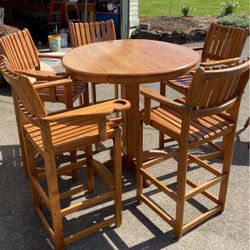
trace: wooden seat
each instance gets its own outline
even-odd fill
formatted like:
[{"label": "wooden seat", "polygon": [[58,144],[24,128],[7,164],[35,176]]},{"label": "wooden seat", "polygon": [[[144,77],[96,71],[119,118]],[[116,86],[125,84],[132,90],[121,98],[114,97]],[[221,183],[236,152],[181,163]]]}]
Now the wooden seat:
[{"label": "wooden seat", "polygon": [[[98,22],[80,23],[69,22],[69,30],[71,43],[72,47],[77,47],[92,43],[111,40],[115,40],[116,38],[115,28],[113,20],[112,19],[110,20]],[[93,103],[97,103],[96,90],[96,83],[91,83],[92,99]],[[118,99],[118,92],[119,92],[117,83],[114,86],[114,97]]]},{"label": "wooden seat", "polygon": [[[200,66],[213,66],[223,64],[230,64],[236,62],[240,60],[240,56],[244,46],[249,33],[248,29],[239,28],[221,25],[215,24],[217,23],[212,23],[208,31],[204,44],[203,48],[192,48],[197,51],[202,50]],[[185,75],[179,77],[173,80],[161,82],[160,91],[160,95],[165,95],[166,91],[166,85],[185,95],[187,95],[192,79],[196,69],[193,69],[192,71]],[[164,134],[160,133],[159,140],[159,144],[160,148],[164,148]],[[237,43],[235,42],[237,39]]]},{"label": "wooden seat", "polygon": [[[9,63],[9,67],[14,71],[27,75],[33,78],[35,82],[68,78],[68,75],[64,73],[58,73],[54,71],[46,65],[45,67],[43,62],[40,61],[41,58],[54,58],[61,59],[63,56],[55,56],[47,54],[39,54],[37,49],[27,28],[23,30],[0,38],[0,54],[5,55]],[[88,105],[88,91],[87,84],[79,81],[78,80],[77,84],[72,84],[71,90],[65,91],[67,90],[62,91],[58,88],[54,88],[54,86],[50,86],[45,95],[44,91],[41,95],[42,101],[57,102],[61,102],[66,104],[67,108],[71,108],[74,104],[67,102],[68,95],[72,95],[70,97],[73,102],[80,98],[80,105]]]},{"label": "wooden seat", "polygon": [[[39,97],[36,90],[27,77],[8,71],[9,68],[1,66],[2,72],[5,77],[11,85],[15,93],[19,113],[26,122],[23,126],[23,130],[25,141],[24,145],[27,152],[27,158],[33,201],[36,213],[47,230],[55,245],[56,249],[63,249],[64,246],[103,228],[113,224],[117,227],[121,225],[122,218],[121,217],[122,210],[121,197],[121,131],[119,122],[109,121],[106,117],[115,112],[121,112],[126,110],[131,107],[128,101],[120,99],[110,101],[82,108],[78,108],[54,114],[48,114],[45,110]],[[79,232],[66,234],[64,231],[63,218],[83,209],[93,207],[111,199],[114,201],[114,209],[109,212],[108,217],[96,222]],[[113,161],[113,168],[112,172],[97,160],[93,158],[92,145],[101,141],[105,141],[112,138],[114,144],[112,157]],[[66,191],[60,191],[61,189],[59,177],[74,169],[86,166],[87,168],[87,188],[82,184],[76,183],[77,185],[72,187],[73,183],[71,182],[70,189]],[[96,173],[106,185],[103,192],[97,192],[83,200],[78,201],[74,200],[74,195],[87,190],[89,192],[94,191],[95,184],[94,179]],[[73,162],[65,162],[61,163],[57,161],[55,157],[84,148],[86,157],[80,156]],[[35,157],[37,151],[39,152],[44,161],[44,169],[40,171],[37,170],[37,163]],[[51,220],[48,220],[45,211],[42,207],[46,207],[51,212]],[[67,198],[66,204],[61,202]],[[82,217],[80,216],[75,218],[76,221]],[[73,203],[68,200],[72,197]],[[62,183],[64,188],[67,183]],[[43,185],[45,180],[47,185]]]},{"label": "wooden seat", "polygon": [[[174,232],[178,238],[188,231],[217,213],[224,211],[234,143],[235,135],[240,104],[243,92],[249,79],[249,73],[250,63],[248,59],[231,65],[208,67],[199,67],[194,74],[189,90],[186,97],[180,100],[171,100],[149,89],[142,89],[141,93],[144,97],[144,109],[140,114],[140,128],[137,140],[138,142],[137,165],[137,198],[139,203],[143,202],[174,228]],[[143,123],[152,127],[168,135],[172,141],[178,142],[175,148],[172,143],[165,150],[152,150],[143,152]],[[223,153],[223,159],[222,166],[214,166],[208,161],[206,156],[201,155],[197,152],[201,146],[222,137],[222,150],[216,156],[220,158]],[[159,204],[159,196],[155,197],[151,197],[149,192],[143,191],[143,178],[148,180],[167,195],[176,203],[176,211],[175,215],[162,208],[162,195]],[[176,183],[168,183],[165,177],[170,175],[166,166],[160,171],[164,164],[156,166],[156,164],[171,158],[177,159]],[[185,208],[186,201],[189,202],[189,208],[192,204],[197,208],[205,208],[200,210],[202,213],[195,218],[191,219]],[[194,163],[199,166],[188,173],[188,165]],[[151,109],[151,101],[156,101],[161,104]],[[204,199],[198,196],[200,194],[208,198],[209,202],[204,204]],[[153,175],[149,169],[153,166],[158,176]],[[219,183],[219,189],[206,190]],[[163,172],[163,176],[158,174]],[[175,175],[171,172],[171,176]]]}]

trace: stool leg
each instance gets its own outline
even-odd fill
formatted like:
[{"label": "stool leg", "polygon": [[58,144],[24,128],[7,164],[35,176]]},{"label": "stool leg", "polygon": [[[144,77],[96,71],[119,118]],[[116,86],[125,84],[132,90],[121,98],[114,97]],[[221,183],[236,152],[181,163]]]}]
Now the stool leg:
[{"label": "stool leg", "polygon": [[[115,99],[118,99],[119,97],[119,85],[118,84],[114,84],[114,95]],[[115,117],[119,117],[123,114],[122,113],[118,112],[115,112]]]},{"label": "stool leg", "polygon": [[[69,109],[73,108],[73,101],[72,94],[72,90],[70,86],[66,86],[65,89],[65,105],[67,109]],[[77,161],[77,157],[76,152],[75,150],[70,152],[70,157],[71,163],[75,163]],[[77,169],[73,169],[75,170],[71,170],[72,180],[75,181],[78,179],[78,173]]]},{"label": "stool leg", "polygon": [[41,208],[41,199],[37,192],[35,187],[34,186],[33,178],[35,178],[37,177],[37,173],[36,166],[37,164],[35,156],[34,148],[28,138],[24,138],[26,142],[25,145],[25,150],[27,153],[26,161],[27,163],[29,177],[31,186],[32,194],[32,198],[34,206],[37,207]]},{"label": "stool leg", "polygon": [[[91,90],[92,94],[91,92],[92,98],[92,104],[96,104],[97,103],[96,92],[96,83],[91,83]],[[100,149],[100,143],[96,143],[95,146],[96,151],[99,151]]]},{"label": "stool leg", "polygon": [[[160,132],[159,133],[159,148],[162,149],[164,148],[164,133]],[[166,86],[162,81],[160,84],[160,94],[163,96],[167,95],[166,94]]]},{"label": "stool leg", "polygon": [[17,97],[15,91],[12,86],[12,92],[14,105],[16,117],[16,121],[18,130],[19,139],[21,152],[23,165],[25,175],[28,176],[28,166],[27,153],[25,149],[25,142],[24,135],[23,126],[22,126],[24,122],[19,112],[17,100]]},{"label": "stool leg", "polygon": [[91,192],[93,191],[95,186],[94,179],[94,171],[93,167],[90,162],[93,158],[92,145],[90,145],[86,147],[85,150],[87,165],[87,179],[88,191]]},{"label": "stool leg", "polygon": [[[70,159],[71,163],[73,163],[77,162],[77,151],[73,150],[75,151],[71,151],[70,154]],[[78,171],[77,169],[73,169],[72,171],[71,169],[72,181],[77,181],[78,177]]]},{"label": "stool leg", "polygon": [[122,203],[121,199],[122,187],[122,180],[121,175],[122,177],[121,162],[121,130],[120,128],[116,128],[115,130],[114,149],[114,171],[115,191],[115,226],[118,227],[121,225],[122,221]]},{"label": "stool leg", "polygon": [[180,141],[179,150],[178,162],[177,171],[177,194],[176,215],[176,222],[174,230],[177,238],[179,238],[182,236],[183,232],[184,211],[185,205],[185,199],[186,179],[187,171],[188,151],[188,139],[183,137],[181,143]]},{"label": "stool leg", "polygon": [[159,133],[159,148],[162,149],[164,148],[164,133],[160,132]]},{"label": "stool leg", "polygon": [[47,181],[48,189],[48,193],[50,205],[50,209],[51,215],[54,234],[54,242],[57,250],[58,249],[63,249],[64,245],[64,238],[63,229],[62,218],[60,210],[61,210],[60,203],[60,197],[58,187],[58,182],[56,168],[55,157],[52,157],[45,155],[45,165]]},{"label": "stool leg", "polygon": [[45,155],[45,164],[47,181],[49,198],[50,204],[50,209],[51,215],[54,234],[54,242],[57,250],[58,249],[63,249],[64,245],[64,238],[63,229],[62,218],[60,210],[61,210],[60,203],[60,197],[58,187],[58,182],[56,168],[55,158],[50,157]]},{"label": "stool leg", "polygon": [[96,99],[96,84],[95,83],[91,83],[92,98],[92,103],[95,104],[96,104],[97,100]]},{"label": "stool leg", "polygon": [[84,95],[80,95],[82,96],[80,97],[84,99],[80,101],[80,105],[83,106],[81,105],[85,106],[89,106],[89,90],[88,83],[86,83],[86,89],[83,94]]},{"label": "stool leg", "polygon": [[142,204],[141,203],[140,197],[143,191],[143,177],[140,172],[141,167],[142,169],[143,159],[143,125],[142,121],[140,121],[140,125],[138,130],[137,141],[137,150],[136,167],[136,177],[137,195],[137,200],[138,204]]},{"label": "stool leg", "polygon": [[54,149],[52,145],[51,133],[49,125],[46,121],[41,121],[40,125],[42,134],[43,141],[43,145],[46,149],[44,152],[44,157],[45,169],[48,191],[48,196],[49,200],[50,208],[52,223],[54,234],[54,243],[57,249],[63,249],[64,245],[64,236],[62,219],[60,201],[60,196],[58,184],[57,171],[56,172],[57,167],[56,165]]},{"label": "stool leg", "polygon": [[225,206],[226,197],[228,184],[231,166],[232,156],[233,155],[234,143],[235,136],[234,133],[231,133],[223,137],[223,156],[227,156],[225,157],[223,157],[223,165],[222,174],[226,174],[226,178],[225,180],[221,182],[219,194],[219,200],[222,206],[222,211],[224,210]]},{"label": "stool leg", "polygon": [[114,87],[115,99],[118,99],[119,97],[119,85],[118,84],[114,84]]}]

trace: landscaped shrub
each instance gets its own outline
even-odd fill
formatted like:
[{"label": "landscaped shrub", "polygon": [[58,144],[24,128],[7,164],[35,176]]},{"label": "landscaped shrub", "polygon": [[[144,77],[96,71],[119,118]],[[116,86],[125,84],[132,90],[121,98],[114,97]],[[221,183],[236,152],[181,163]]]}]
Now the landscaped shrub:
[{"label": "landscaped shrub", "polygon": [[181,11],[183,16],[185,17],[189,16],[188,15],[191,8],[187,5],[185,4],[181,6]]},{"label": "landscaped shrub", "polygon": [[237,8],[239,7],[239,3],[236,1],[232,1],[228,2],[222,2],[222,6],[223,6],[221,10],[220,15],[223,16],[230,15],[234,13],[236,9]]},{"label": "landscaped shrub", "polygon": [[219,24],[233,26],[237,27],[246,28],[250,26],[250,16],[244,15],[246,16],[227,15],[229,16],[226,16],[219,18],[216,22]]}]

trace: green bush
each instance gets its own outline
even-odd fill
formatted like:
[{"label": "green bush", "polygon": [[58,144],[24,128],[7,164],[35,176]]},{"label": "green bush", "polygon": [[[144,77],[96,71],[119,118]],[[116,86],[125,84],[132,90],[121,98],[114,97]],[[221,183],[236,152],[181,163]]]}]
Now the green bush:
[{"label": "green bush", "polygon": [[183,16],[185,17],[189,16],[188,15],[191,8],[187,5],[185,4],[181,6],[181,11]]},{"label": "green bush", "polygon": [[242,28],[246,28],[250,26],[250,16],[244,15],[246,16],[227,15],[229,16],[225,16],[218,19],[217,20],[216,22],[219,24],[233,26]]},{"label": "green bush", "polygon": [[223,7],[222,8],[220,14],[222,16],[230,15],[234,13],[236,9],[236,8],[240,7],[238,2],[236,1],[231,1],[229,2],[222,2]]}]

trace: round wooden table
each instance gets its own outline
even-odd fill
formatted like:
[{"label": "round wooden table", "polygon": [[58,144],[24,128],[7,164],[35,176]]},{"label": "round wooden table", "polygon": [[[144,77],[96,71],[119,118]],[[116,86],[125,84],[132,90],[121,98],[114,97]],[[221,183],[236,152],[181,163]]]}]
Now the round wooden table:
[{"label": "round wooden table", "polygon": [[199,55],[191,49],[183,46],[169,43],[156,41],[139,39],[129,39],[127,40],[119,40],[100,42],[86,45],[73,49],[66,53],[63,58],[62,63],[67,72],[74,78],[88,82],[103,83],[110,83],[121,84],[122,88],[122,97],[131,102],[131,109],[125,114],[124,131],[124,151],[128,164],[136,157],[136,137],[139,120],[137,117],[139,108],[139,85],[143,83],[148,83],[172,79],[184,74],[194,67],[199,60]]}]

